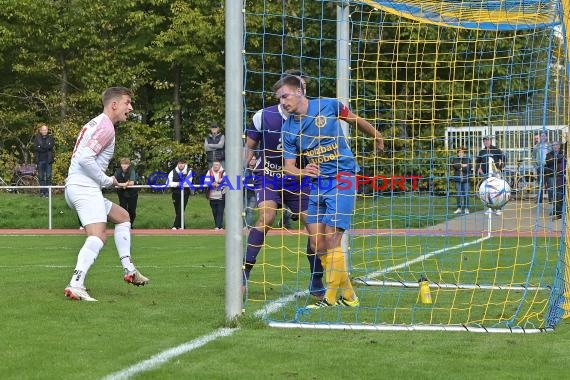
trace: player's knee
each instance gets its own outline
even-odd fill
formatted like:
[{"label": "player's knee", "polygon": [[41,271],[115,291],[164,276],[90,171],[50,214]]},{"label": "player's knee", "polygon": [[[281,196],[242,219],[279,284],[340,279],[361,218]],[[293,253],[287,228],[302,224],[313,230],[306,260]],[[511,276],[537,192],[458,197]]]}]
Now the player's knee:
[{"label": "player's knee", "polygon": [[311,239],[310,240],[310,246],[313,251],[313,252],[322,253],[326,253],[327,248],[326,244],[326,240],[322,237],[321,236],[317,236]]},{"label": "player's knee", "polygon": [[325,239],[325,243],[327,250],[328,250],[332,249],[336,247],[336,242],[334,238],[328,237]]},{"label": "player's knee", "polygon": [[272,226],[275,220],[276,212],[273,210],[269,210],[264,212],[263,212],[262,216],[259,218],[256,224],[256,227],[268,227]]},{"label": "player's knee", "polygon": [[104,230],[102,233],[98,233],[93,235],[89,235],[95,237],[101,240],[102,244],[105,245],[107,240],[107,236]]},{"label": "player's knee", "polygon": [[124,209],[123,208],[119,216],[120,220],[118,223],[130,222],[130,216],[128,212]]},{"label": "player's knee", "polygon": [[312,240],[311,241],[309,244],[310,248],[313,252],[317,252],[317,246],[316,241]]}]

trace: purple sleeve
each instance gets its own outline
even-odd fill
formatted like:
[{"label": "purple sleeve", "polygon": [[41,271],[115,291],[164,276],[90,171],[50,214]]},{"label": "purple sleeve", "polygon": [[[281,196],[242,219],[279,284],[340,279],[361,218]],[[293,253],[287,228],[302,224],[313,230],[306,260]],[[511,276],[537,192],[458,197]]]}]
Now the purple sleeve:
[{"label": "purple sleeve", "polygon": [[288,119],[284,124],[282,130],[282,139],[283,159],[296,159],[298,154],[297,150],[296,141],[296,137],[290,130],[290,122]]}]

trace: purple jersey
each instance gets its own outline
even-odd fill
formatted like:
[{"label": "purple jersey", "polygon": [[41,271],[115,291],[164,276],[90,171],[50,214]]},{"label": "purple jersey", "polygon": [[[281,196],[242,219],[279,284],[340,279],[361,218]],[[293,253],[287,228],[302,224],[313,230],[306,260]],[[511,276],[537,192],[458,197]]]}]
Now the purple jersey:
[{"label": "purple jersey", "polygon": [[254,172],[255,175],[262,175],[281,178],[283,175],[282,171],[283,159],[281,140],[282,125],[289,115],[280,106],[276,105],[262,109],[256,112],[249,127],[246,132],[248,137],[259,143],[259,150],[256,152],[258,159]]},{"label": "purple jersey", "polygon": [[281,142],[282,125],[289,115],[280,106],[276,105],[258,111],[254,116],[251,123],[246,132],[247,136],[259,144],[256,154],[258,158],[256,166],[253,172],[255,179],[256,196],[258,204],[267,201],[273,201],[280,207],[284,204],[288,206],[294,214],[306,209],[307,207],[309,189],[301,188],[300,181],[289,176],[283,181],[283,154]]}]

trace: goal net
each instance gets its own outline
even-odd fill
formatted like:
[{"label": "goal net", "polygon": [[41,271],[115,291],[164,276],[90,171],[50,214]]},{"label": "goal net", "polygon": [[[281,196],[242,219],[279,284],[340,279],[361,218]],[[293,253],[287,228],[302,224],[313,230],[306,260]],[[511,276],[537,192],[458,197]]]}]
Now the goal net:
[{"label": "goal net", "polygon": [[[567,270],[565,169],[556,155],[547,162],[547,155],[558,143],[561,155],[566,153],[566,127],[568,123],[568,68],[565,19],[570,13],[561,0],[316,1],[310,0],[274,1],[245,1],[244,68],[244,125],[248,125],[257,110],[279,103],[270,89],[286,69],[300,70],[308,77],[307,98],[339,98],[356,114],[370,121],[385,137],[385,151],[377,154],[369,137],[352,129],[345,130],[360,169],[356,205],[350,230],[345,231],[347,265],[360,305],[355,307],[306,308],[316,300],[308,293],[311,272],[305,255],[308,236],[298,220],[289,228],[274,227],[265,240],[248,283],[246,308],[260,307],[271,326],[337,329],[425,329],[532,332],[554,328],[570,309],[565,300]],[[501,209],[488,209],[478,197],[480,183],[489,175],[502,177],[511,187],[510,201]],[[504,155],[501,160],[482,154],[487,141]],[[459,149],[468,165],[466,171],[454,171]]]}]

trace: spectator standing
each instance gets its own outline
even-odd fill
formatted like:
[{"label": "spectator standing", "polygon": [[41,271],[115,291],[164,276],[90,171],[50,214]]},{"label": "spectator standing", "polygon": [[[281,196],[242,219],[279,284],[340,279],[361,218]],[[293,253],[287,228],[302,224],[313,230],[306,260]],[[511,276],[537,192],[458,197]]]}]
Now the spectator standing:
[{"label": "spectator standing", "polygon": [[552,185],[553,201],[553,211],[552,209],[553,220],[560,219],[562,218],[562,209],[565,192],[565,177],[566,157],[565,152],[561,152],[561,144],[557,141],[552,143],[552,151],[547,154],[546,156],[544,169],[545,175],[549,180]]},{"label": "spectator standing", "polygon": [[138,200],[138,189],[131,187],[136,184],[137,176],[135,168],[132,166],[129,158],[121,158],[120,163],[120,167],[116,170],[114,175],[118,182],[117,191],[120,206],[124,208],[129,213],[131,228],[133,228],[135,217],[136,219],[136,211]]},{"label": "spectator standing", "polygon": [[[484,136],[483,141],[484,147],[479,152],[476,158],[476,171],[479,176],[486,178],[493,176],[499,176],[501,171],[504,167],[506,162],[506,158],[502,150],[492,144],[491,136]],[[496,215],[502,215],[502,209],[495,210]],[[484,213],[491,214],[492,210],[490,208]]]},{"label": "spectator standing", "polygon": [[[34,142],[35,156],[38,169],[39,182],[40,186],[52,186],[52,165],[54,161],[54,154],[55,142],[53,137],[49,132],[48,126],[44,124],[38,128],[38,133],[35,138]],[[48,197],[48,188],[40,188],[40,197]]]},{"label": "spectator standing", "polygon": [[221,134],[220,129],[218,124],[214,122],[211,124],[210,129],[211,133],[206,137],[204,144],[204,148],[206,153],[208,165],[208,169],[211,169],[214,161],[219,161],[222,167],[223,167],[225,163],[225,136]]},{"label": "spectator standing", "polygon": [[551,176],[545,176],[545,165],[546,157],[552,150],[551,144],[548,141],[548,135],[543,131],[539,136],[539,141],[532,147],[532,157],[535,168],[536,175],[540,185],[537,197],[537,203],[541,203],[544,198],[544,191],[546,190],[548,197],[551,202],[553,201],[552,187],[553,187],[552,183],[548,183],[554,178]]},{"label": "spectator standing", "polygon": [[457,150],[457,155],[451,159],[450,165],[452,174],[451,178],[455,185],[457,200],[457,210],[453,213],[458,214],[463,211],[465,214],[469,214],[469,181],[472,169],[471,158],[466,155],[466,149],[460,146]]},{"label": "spectator standing", "polygon": [[181,229],[182,227],[182,209],[185,210],[190,196],[190,184],[192,183],[193,173],[191,169],[188,166],[184,158],[179,158],[176,165],[172,171],[171,170],[168,177],[169,183],[168,181],[169,186],[172,190],[172,200],[175,212],[175,219],[172,226],[172,230]]},{"label": "spectator standing", "polygon": [[222,165],[219,161],[214,161],[210,170],[208,171],[207,178],[208,189],[207,194],[212,211],[216,231],[223,229],[223,221],[225,205],[225,190],[227,190],[220,185],[225,175]]}]

